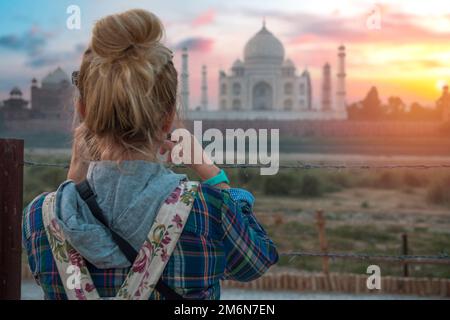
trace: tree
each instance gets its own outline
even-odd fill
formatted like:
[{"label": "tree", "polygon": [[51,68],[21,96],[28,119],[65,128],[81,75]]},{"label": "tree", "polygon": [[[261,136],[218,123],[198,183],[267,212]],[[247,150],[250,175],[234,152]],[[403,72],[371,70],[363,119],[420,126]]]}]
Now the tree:
[{"label": "tree", "polygon": [[388,118],[392,120],[400,120],[405,118],[406,109],[406,105],[405,104],[400,97],[392,96],[388,98],[388,104],[386,107],[386,113]]},{"label": "tree", "polygon": [[348,107],[348,111],[349,119],[354,120],[359,120],[372,121],[381,120],[384,115],[384,111],[379,96],[378,91],[376,87],[372,87],[369,91],[365,98],[359,103],[353,104]]},{"label": "tree", "polygon": [[383,116],[384,113],[382,107],[381,101],[379,97],[378,91],[376,87],[372,87],[365,98],[362,102],[362,104],[363,116],[368,120],[380,120]]},{"label": "tree", "polygon": [[435,108],[423,106],[416,102],[412,103],[408,111],[406,105],[400,97],[396,96],[389,97],[387,104],[382,104],[376,87],[372,87],[362,101],[351,104],[347,108],[348,120],[367,121],[379,121],[384,120],[407,121],[437,121],[446,119],[450,119],[450,95],[448,88],[444,88],[443,93],[439,100],[437,100]]},{"label": "tree", "polygon": [[448,86],[444,86],[443,92],[441,96],[436,102],[436,112],[441,118],[444,122],[448,122],[450,115],[450,95]]},{"label": "tree", "polygon": [[361,113],[361,109],[359,101],[358,103],[354,103],[348,106],[347,109],[348,119],[351,120],[362,120]]},{"label": "tree", "polygon": [[437,120],[438,118],[436,109],[425,107],[416,102],[415,102],[411,104],[410,111],[407,113],[406,118],[407,120],[418,121],[424,121]]}]

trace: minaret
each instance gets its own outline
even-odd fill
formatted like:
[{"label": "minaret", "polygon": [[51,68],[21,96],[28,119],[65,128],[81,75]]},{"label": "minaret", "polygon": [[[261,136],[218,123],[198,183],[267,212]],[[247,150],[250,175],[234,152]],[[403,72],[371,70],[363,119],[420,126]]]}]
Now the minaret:
[{"label": "minaret", "polygon": [[441,110],[442,114],[442,121],[445,122],[449,122],[450,124],[450,97],[449,88],[446,84],[443,88],[442,96],[439,98],[436,104],[437,108]]},{"label": "minaret", "polygon": [[31,108],[34,108],[33,101],[36,101],[36,95],[38,90],[39,90],[38,86],[38,82],[36,78],[33,78],[32,80],[31,89],[30,94],[31,92]]},{"label": "minaret", "polygon": [[336,107],[336,111],[341,112],[346,112],[346,82],[345,84],[346,76],[346,70],[345,61],[346,55],[345,50],[345,46],[341,45],[338,49],[338,59],[337,90],[336,94],[337,96]]},{"label": "minaret", "polygon": [[322,95],[322,111],[331,111],[332,109],[332,88],[331,73],[331,69],[330,64],[326,63],[323,68],[323,74]]},{"label": "minaret", "polygon": [[206,65],[203,65],[202,68],[202,76],[201,95],[201,109],[205,111],[208,109],[208,94],[207,75],[207,69]]},{"label": "minaret", "polygon": [[186,111],[189,110],[189,82],[188,61],[188,53],[187,48],[183,48],[182,57],[182,63],[181,84],[181,106],[182,110]]},{"label": "minaret", "polygon": [[311,77],[309,72],[307,68],[305,66],[305,69],[302,74],[302,76],[305,80],[306,92],[306,100],[307,98],[306,104],[306,108],[309,112],[310,111],[313,109],[312,88]]}]

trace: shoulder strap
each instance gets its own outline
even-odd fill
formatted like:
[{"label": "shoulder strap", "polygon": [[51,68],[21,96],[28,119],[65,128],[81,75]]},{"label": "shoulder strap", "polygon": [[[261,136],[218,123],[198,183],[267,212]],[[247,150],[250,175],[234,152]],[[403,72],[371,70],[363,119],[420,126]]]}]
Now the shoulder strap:
[{"label": "shoulder strap", "polygon": [[124,239],[111,228],[108,224],[103,214],[103,213],[96,200],[96,196],[89,184],[87,180],[86,180],[76,185],[76,188],[80,196],[85,202],[89,208],[94,217],[110,231],[113,239],[127,259],[132,265],[138,254],[138,252]]},{"label": "shoulder strap", "polygon": [[66,295],[69,300],[95,300],[100,298],[84,261],[82,257],[70,244],[66,239],[57,221],[55,213],[55,204],[56,192],[47,195],[44,200],[42,207],[42,216],[45,230],[47,237],[60,278],[65,290]]},{"label": "shoulder strap", "polygon": [[183,181],[162,204],[156,216],[153,224],[147,236],[147,238],[140,250],[139,254],[121,288],[117,294],[117,299],[133,299],[144,300],[148,299],[155,288],[176,246],[185,226],[194,202],[195,197],[198,189],[198,182],[193,182]]},{"label": "shoulder strap", "polygon": [[[96,200],[96,196],[89,184],[87,180],[86,180],[76,185],[76,188],[80,196],[85,202],[89,208],[95,218],[106,227],[107,227],[111,234],[114,241],[122,252],[130,262],[133,265],[136,260],[138,253],[129,243],[128,241],[123,238],[113,230],[108,224],[103,214],[103,213]],[[166,300],[183,300],[185,299],[166,284],[159,278],[158,282],[156,284],[155,288],[159,293],[163,295]]]}]

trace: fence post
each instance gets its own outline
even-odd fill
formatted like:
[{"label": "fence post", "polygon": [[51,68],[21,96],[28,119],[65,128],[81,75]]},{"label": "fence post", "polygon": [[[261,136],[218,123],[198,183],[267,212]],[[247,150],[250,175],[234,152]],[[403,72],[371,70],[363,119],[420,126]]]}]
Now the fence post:
[{"label": "fence post", "polygon": [[[319,240],[321,252],[327,254],[328,252],[328,245],[326,237],[325,228],[325,219],[323,215],[323,211],[319,209],[316,213],[317,227],[318,225]],[[322,262],[322,268],[325,275],[329,275],[329,257],[323,257]]]},{"label": "fence post", "polygon": [[[402,254],[404,255],[408,255],[409,250],[408,249],[408,237],[406,233],[405,233],[403,234],[402,235]],[[409,268],[407,263],[405,262],[403,265],[403,275],[404,277],[408,277],[409,275]]]},{"label": "fence post", "polygon": [[23,140],[10,140],[0,139],[0,300],[19,300],[21,296],[21,254],[22,250],[21,241],[21,233],[23,182],[24,144]]}]

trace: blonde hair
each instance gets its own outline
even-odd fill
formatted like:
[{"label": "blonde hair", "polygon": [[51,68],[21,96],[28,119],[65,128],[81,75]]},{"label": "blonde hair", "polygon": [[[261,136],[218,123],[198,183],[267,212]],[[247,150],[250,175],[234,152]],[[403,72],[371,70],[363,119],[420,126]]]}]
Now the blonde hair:
[{"label": "blonde hair", "polygon": [[104,17],[95,24],[90,47],[84,54],[79,74],[78,85],[81,103],[85,108],[82,130],[78,133],[85,142],[91,158],[99,160],[103,152],[116,152],[125,155],[136,151],[148,156],[154,154],[156,146],[164,140],[164,125],[173,118],[176,111],[177,81],[177,73],[172,61],[172,52],[160,42],[164,31],[162,24],[158,17],[151,12],[136,9]]}]

